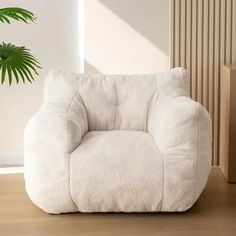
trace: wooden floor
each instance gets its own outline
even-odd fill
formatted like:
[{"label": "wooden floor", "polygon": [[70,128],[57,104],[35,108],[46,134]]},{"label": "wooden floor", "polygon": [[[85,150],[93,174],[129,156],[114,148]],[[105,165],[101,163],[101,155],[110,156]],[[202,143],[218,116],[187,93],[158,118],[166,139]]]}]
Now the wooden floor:
[{"label": "wooden floor", "polygon": [[184,213],[164,213],[142,214],[116,214],[112,213],[106,214],[74,214],[52,215],[46,214],[31,203],[24,190],[23,174],[18,174],[0,175],[0,236],[72,236],[76,235],[81,236],[87,236],[94,235],[98,236],[117,235],[127,236],[132,235],[136,236],[141,235],[162,236],[175,236],[179,235],[184,236],[212,236],[236,236],[236,184],[226,184],[225,180],[218,169],[214,168],[212,172],[207,186],[197,203],[188,211]]}]

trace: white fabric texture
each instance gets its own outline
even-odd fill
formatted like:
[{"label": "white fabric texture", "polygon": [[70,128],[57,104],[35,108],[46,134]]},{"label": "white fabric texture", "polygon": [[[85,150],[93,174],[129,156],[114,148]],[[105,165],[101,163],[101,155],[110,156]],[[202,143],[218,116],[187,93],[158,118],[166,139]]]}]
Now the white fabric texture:
[{"label": "white fabric texture", "polygon": [[169,211],[184,211],[190,208],[198,198],[206,184],[211,167],[211,121],[208,113],[200,104],[190,99],[187,90],[186,71],[182,68],[175,68],[165,72],[146,75],[93,75],[66,73],[58,71],[51,71],[45,80],[44,101],[38,112],[30,119],[25,130],[24,144],[25,154],[25,184],[27,193],[33,202],[46,212],[56,214],[70,212],[146,212]]}]

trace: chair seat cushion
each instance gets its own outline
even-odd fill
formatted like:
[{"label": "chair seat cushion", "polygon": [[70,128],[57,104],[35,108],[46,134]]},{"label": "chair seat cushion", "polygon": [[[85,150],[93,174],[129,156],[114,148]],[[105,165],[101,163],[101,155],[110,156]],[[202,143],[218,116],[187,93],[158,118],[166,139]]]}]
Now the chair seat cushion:
[{"label": "chair seat cushion", "polygon": [[89,132],[84,136],[80,145],[72,154],[70,158],[70,181],[71,195],[77,206],[79,211],[84,212],[116,212],[120,211],[127,212],[160,211],[163,195],[163,159],[161,154],[157,149],[151,135],[145,132],[137,131],[128,131],[120,130],[118,131],[97,131]]}]

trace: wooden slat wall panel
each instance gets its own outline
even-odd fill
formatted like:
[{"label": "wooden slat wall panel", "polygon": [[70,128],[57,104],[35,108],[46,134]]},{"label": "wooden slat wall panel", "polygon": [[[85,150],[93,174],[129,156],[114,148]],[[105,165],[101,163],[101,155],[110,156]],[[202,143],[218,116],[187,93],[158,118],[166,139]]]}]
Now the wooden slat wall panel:
[{"label": "wooden slat wall panel", "polygon": [[185,50],[181,50],[180,53],[180,64],[179,62],[180,66],[181,66],[185,67],[186,55],[186,14],[185,10],[186,4],[186,0],[182,0],[181,6],[180,21],[181,19],[180,25],[181,23],[181,29],[180,36],[181,34],[180,41],[180,48],[182,48]]},{"label": "wooden slat wall panel", "polygon": [[233,33],[232,40],[233,38],[232,47],[232,61],[235,62],[236,62],[236,38],[235,34],[236,36],[236,1],[234,0],[233,0],[232,5],[233,3],[232,10],[232,15],[233,17],[232,22],[233,20],[232,27],[232,35]]},{"label": "wooden slat wall panel", "polygon": [[[192,1],[191,17],[192,19],[192,38],[191,53],[190,51],[192,59],[191,78],[191,84],[190,93],[192,97],[192,98],[196,100],[196,91],[197,87],[196,78],[196,65],[197,47],[197,9],[198,11],[197,6],[198,1]],[[181,49],[180,50],[181,52]]]},{"label": "wooden slat wall panel", "polygon": [[[209,33],[209,11],[209,1],[206,1],[204,0],[203,13],[203,25],[202,25],[204,30],[203,33],[203,59],[202,57],[203,65],[203,104],[208,110],[208,103],[209,105],[208,99],[209,101],[208,92],[208,84],[209,86],[208,79],[208,73],[209,69],[208,64],[208,57],[209,39],[208,41]],[[191,80],[191,77],[188,78]]]},{"label": "wooden slat wall panel", "polygon": [[220,65],[223,63],[236,63],[236,0],[172,0],[172,16],[171,47],[171,67],[181,66],[187,68],[189,79],[189,89],[191,97],[195,100],[203,104],[209,112],[212,118],[213,124],[213,156],[212,165],[219,165],[219,121],[220,73]]},{"label": "wooden slat wall panel", "polygon": [[[208,50],[209,56],[209,62],[208,66],[209,70],[208,78],[209,82],[208,93],[209,97],[208,104],[208,110],[212,118],[213,124],[213,130],[212,134],[213,140],[213,147],[212,151],[213,157],[212,163],[215,163],[216,161],[216,155],[215,151],[217,147],[215,145],[215,141],[216,143],[215,137],[217,130],[214,129],[215,125],[214,124],[215,117],[214,116],[214,99],[213,94],[214,88],[213,90],[214,84],[213,85],[214,79],[214,12],[214,6],[215,0],[208,0],[209,2],[209,52]],[[199,0],[195,0],[197,1]]]},{"label": "wooden slat wall panel", "polygon": [[203,88],[202,90],[203,82],[203,76],[202,61],[203,45],[202,41],[203,41],[202,35],[203,37],[203,26],[202,28],[203,22],[203,13],[202,8],[203,10],[203,0],[198,0],[197,17],[197,60],[196,77],[198,78],[197,81],[197,89],[196,87],[197,93],[197,100],[202,103],[203,103]]},{"label": "wooden slat wall panel", "polygon": [[[214,133],[213,140],[214,141],[213,146],[214,150],[213,151],[213,156],[215,156],[215,161],[217,165],[218,163],[218,159],[219,145],[218,147],[219,141],[219,105],[219,88],[220,80],[219,82],[220,70],[220,59],[219,61],[220,55],[220,49],[219,51],[220,45],[220,0],[215,0],[215,4],[214,25],[214,59],[213,57],[214,63],[214,68],[213,89],[213,109],[214,113],[213,128]],[[215,26],[218,25],[218,27]]]},{"label": "wooden slat wall panel", "polygon": [[[187,23],[186,30],[186,39],[187,43],[186,56],[186,66],[188,77],[189,79],[191,75],[192,62],[191,57],[192,37],[192,19],[191,17],[192,1],[190,1],[186,0],[186,19]],[[191,82],[190,80],[189,83],[189,92],[191,88],[192,87]],[[174,65],[174,62],[173,63]]]}]

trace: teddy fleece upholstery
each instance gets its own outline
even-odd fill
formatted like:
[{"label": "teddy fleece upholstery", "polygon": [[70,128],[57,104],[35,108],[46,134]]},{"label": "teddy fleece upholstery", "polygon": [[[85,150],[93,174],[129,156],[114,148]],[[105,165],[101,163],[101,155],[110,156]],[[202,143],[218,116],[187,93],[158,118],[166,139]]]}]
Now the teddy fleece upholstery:
[{"label": "teddy fleece upholstery", "polygon": [[25,150],[25,177],[26,191],[33,202],[46,212],[56,214],[70,212],[147,212],[170,211],[184,211],[190,208],[198,198],[206,184],[210,169],[211,155],[211,120],[206,110],[198,103],[189,98],[187,90],[186,71],[180,67],[165,72],[146,75],[95,75],[73,74],[56,71],[51,71],[45,81],[44,100],[41,107],[28,123],[25,132],[24,146]]}]

